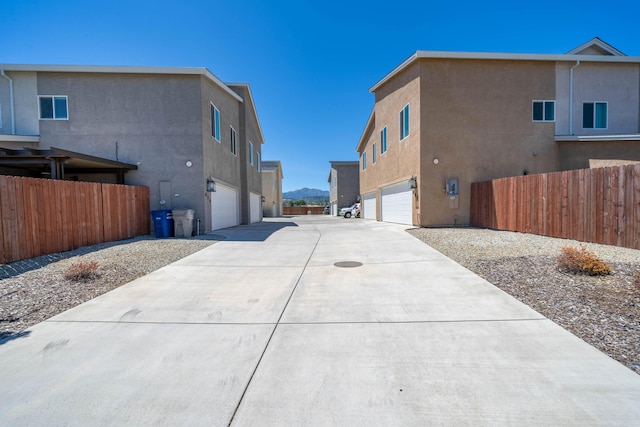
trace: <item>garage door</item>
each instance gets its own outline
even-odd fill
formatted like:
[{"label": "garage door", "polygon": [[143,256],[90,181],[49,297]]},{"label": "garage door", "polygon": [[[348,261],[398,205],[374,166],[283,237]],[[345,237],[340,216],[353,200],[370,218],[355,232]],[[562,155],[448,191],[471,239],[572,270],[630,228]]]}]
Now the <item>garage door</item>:
[{"label": "garage door", "polygon": [[412,225],[413,223],[412,216],[413,206],[412,202],[413,198],[413,193],[407,181],[387,187],[381,189],[381,221]]},{"label": "garage door", "polygon": [[216,182],[216,191],[211,193],[212,229],[213,230],[239,225],[238,204],[238,197],[237,190],[231,187]]},{"label": "garage door", "polygon": [[363,206],[364,212],[363,217],[366,219],[371,219],[376,220],[376,196],[375,192],[373,193],[368,193],[363,196]]},{"label": "garage door", "polygon": [[254,193],[250,193],[250,223],[260,222],[262,220],[261,215],[261,195]]},{"label": "garage door", "polygon": [[337,211],[337,205],[336,203],[332,203],[331,206],[331,215],[336,216],[337,216],[338,212]]}]

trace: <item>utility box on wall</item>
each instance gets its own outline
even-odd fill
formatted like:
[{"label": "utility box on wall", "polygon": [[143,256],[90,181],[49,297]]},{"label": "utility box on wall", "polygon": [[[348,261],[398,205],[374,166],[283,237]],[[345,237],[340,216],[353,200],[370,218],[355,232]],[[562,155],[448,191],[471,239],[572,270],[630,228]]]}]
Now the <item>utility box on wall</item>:
[{"label": "utility box on wall", "polygon": [[445,191],[448,196],[457,196],[459,192],[458,178],[454,178],[447,178],[446,180]]}]

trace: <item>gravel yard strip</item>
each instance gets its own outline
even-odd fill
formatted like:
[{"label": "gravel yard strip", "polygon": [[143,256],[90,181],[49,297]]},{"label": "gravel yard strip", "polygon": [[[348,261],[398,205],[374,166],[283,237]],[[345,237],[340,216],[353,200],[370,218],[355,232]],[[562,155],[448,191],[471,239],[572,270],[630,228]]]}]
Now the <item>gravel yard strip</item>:
[{"label": "gravel yard strip", "polygon": [[579,247],[581,242],[522,233],[470,228],[422,228],[409,230],[412,235],[480,276],[632,370],[640,375],[640,286],[634,282],[634,276],[640,269],[640,250],[588,243],[584,243],[587,249],[612,266],[612,274],[604,276],[592,276],[569,273],[560,268],[556,260],[562,247],[568,246]]},{"label": "gravel yard strip", "polygon": [[[78,305],[209,246],[222,238],[214,235],[204,235],[187,239],[157,239],[150,236],[143,236],[125,240],[83,247],[75,250],[43,256],[0,266],[0,335],[0,339],[10,339],[30,327]],[[66,280],[64,274],[71,265],[80,262],[98,262],[97,277],[87,282]]]}]

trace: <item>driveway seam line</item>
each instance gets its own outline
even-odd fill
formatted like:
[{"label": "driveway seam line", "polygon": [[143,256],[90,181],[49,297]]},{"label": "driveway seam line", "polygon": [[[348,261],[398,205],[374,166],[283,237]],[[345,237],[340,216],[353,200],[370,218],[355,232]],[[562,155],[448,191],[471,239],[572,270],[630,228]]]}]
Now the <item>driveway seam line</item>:
[{"label": "driveway seam line", "polygon": [[261,354],[236,406],[227,426],[231,426],[253,379],[271,342],[288,306],[299,284],[301,279],[305,272],[322,236],[321,232],[316,226],[315,228],[319,235],[315,244],[305,263],[293,288],[282,310]]}]

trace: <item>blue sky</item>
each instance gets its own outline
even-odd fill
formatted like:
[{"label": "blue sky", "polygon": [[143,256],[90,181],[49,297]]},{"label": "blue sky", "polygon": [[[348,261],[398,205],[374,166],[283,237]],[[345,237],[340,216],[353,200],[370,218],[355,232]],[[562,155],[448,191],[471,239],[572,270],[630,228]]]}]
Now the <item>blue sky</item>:
[{"label": "blue sky", "polygon": [[225,82],[250,82],[264,134],[263,160],[281,160],[285,176],[283,191],[307,187],[328,189],[329,160],[357,160],[355,148],[373,105],[373,96],[367,90],[416,50],[480,51],[538,53],[563,53],[597,36],[629,55],[640,56],[640,4],[637,0],[583,1],[539,0],[534,2],[502,1],[360,1],[196,0],[169,1],[123,0],[0,0],[0,33],[2,37],[0,63],[206,67]]}]

